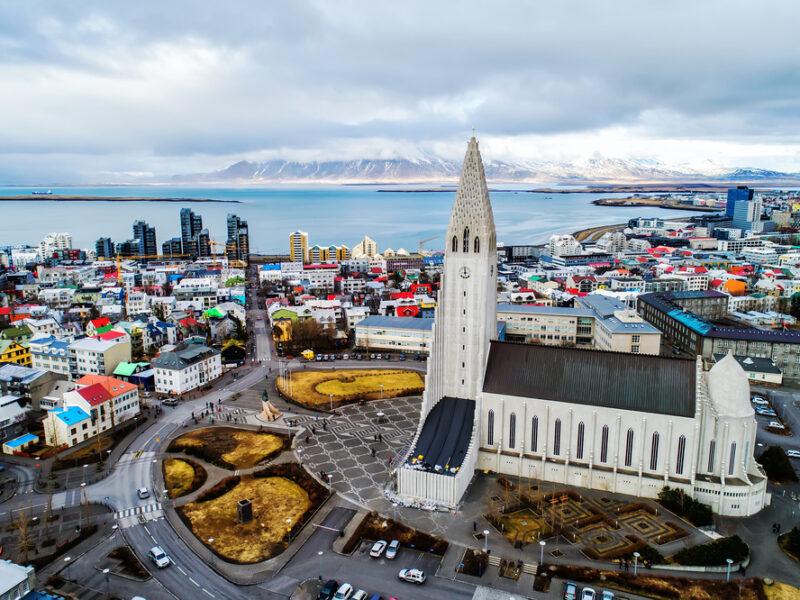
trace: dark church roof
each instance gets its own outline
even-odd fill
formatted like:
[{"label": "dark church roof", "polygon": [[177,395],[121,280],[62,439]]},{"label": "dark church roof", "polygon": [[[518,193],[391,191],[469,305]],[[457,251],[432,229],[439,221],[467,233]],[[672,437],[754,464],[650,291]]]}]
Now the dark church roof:
[{"label": "dark church roof", "polygon": [[490,348],[483,388],[484,392],[601,407],[687,417],[693,417],[695,413],[696,364],[694,360],[645,355],[540,345],[493,341]]},{"label": "dark church roof", "polygon": [[449,397],[444,397],[434,406],[428,414],[413,451],[409,455],[408,464],[421,469],[449,475],[454,475],[460,468],[467,452],[472,433],[475,408],[475,401]]}]

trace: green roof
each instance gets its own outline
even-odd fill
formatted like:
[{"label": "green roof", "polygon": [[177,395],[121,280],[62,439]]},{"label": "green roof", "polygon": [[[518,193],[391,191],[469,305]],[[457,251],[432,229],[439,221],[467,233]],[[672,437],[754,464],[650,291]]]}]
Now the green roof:
[{"label": "green roof", "polygon": [[120,362],[112,374],[116,375],[125,376],[129,376],[133,375],[137,367],[142,366],[148,366],[149,363],[144,362],[134,363],[124,362]]},{"label": "green roof", "polygon": [[222,318],[226,315],[220,311],[217,307],[213,307],[205,312],[203,315],[203,318]]},{"label": "green roof", "polygon": [[28,336],[32,335],[32,331],[30,329],[26,324],[21,326],[17,326],[11,327],[4,329],[0,333],[0,337],[7,339],[13,339],[19,337]]}]

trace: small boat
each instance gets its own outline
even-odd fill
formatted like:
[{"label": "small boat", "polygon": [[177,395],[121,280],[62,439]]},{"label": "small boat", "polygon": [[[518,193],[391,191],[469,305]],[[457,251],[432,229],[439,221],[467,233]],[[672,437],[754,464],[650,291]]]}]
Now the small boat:
[{"label": "small boat", "polygon": [[33,191],[32,194],[33,195],[48,196],[53,194],[51,190],[46,190],[48,191]]}]

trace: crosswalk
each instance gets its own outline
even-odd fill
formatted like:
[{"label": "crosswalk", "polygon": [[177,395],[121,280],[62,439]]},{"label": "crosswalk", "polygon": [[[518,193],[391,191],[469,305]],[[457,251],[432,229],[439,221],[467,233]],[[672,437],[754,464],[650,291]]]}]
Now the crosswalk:
[{"label": "crosswalk", "polygon": [[154,503],[146,505],[132,507],[118,512],[114,515],[116,519],[121,519],[132,516],[150,513],[162,510],[162,503]]}]

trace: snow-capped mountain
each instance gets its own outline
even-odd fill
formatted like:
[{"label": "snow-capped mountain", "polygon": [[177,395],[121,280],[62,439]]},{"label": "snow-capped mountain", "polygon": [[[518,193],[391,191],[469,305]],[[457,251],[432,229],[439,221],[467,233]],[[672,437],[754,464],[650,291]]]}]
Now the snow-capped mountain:
[{"label": "snow-capped mountain", "polygon": [[[239,183],[290,183],[299,182],[334,183],[436,183],[457,181],[462,162],[427,156],[419,159],[367,159],[347,161],[316,161],[302,162],[282,160],[271,160],[263,162],[240,161],[220,170],[207,173],[173,176],[173,182]],[[516,162],[484,161],[487,179],[497,183],[506,182],[529,183],[619,183],[717,181],[800,182],[800,173],[788,173],[754,168],[728,169],[710,163],[699,168],[686,165],[671,167],[655,161],[599,157],[595,156],[586,160],[568,163],[525,161]]]}]

